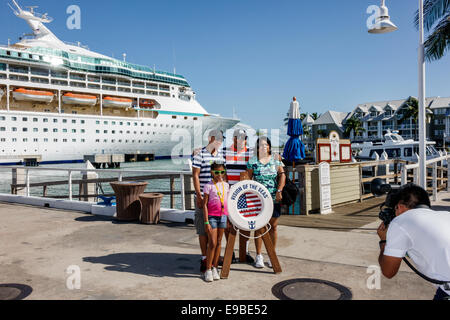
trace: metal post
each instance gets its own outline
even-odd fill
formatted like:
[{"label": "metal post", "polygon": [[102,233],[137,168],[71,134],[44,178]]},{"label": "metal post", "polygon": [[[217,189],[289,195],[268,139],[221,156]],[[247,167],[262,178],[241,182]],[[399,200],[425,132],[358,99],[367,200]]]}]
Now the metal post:
[{"label": "metal post", "polygon": [[433,183],[432,181],[433,189],[433,201],[437,201],[437,192],[438,194],[437,185],[437,162],[434,162],[433,167]]},{"label": "metal post", "polygon": [[401,183],[402,185],[406,185],[407,183],[407,179],[408,171],[406,167],[407,166],[403,166],[401,176]]},{"label": "metal post", "polygon": [[30,197],[30,182],[29,171],[30,170],[26,169],[26,197]]},{"label": "metal post", "polygon": [[7,99],[7,110],[9,113],[10,109],[10,85],[7,85],[7,93],[6,91]]},{"label": "metal post", "polygon": [[69,201],[72,201],[73,199],[72,181],[72,171],[69,170]]},{"label": "metal post", "polygon": [[419,171],[420,177],[419,181],[421,186],[426,190],[427,186],[426,149],[426,124],[425,101],[425,80],[424,37],[424,15],[423,0],[419,0],[419,30],[420,34],[419,41],[419,57],[418,61],[419,69],[419,143],[420,169]]},{"label": "metal post", "polygon": [[186,207],[185,198],[186,200],[185,191],[185,179],[184,174],[182,174],[180,175],[181,185],[181,199],[182,211],[186,211]]},{"label": "metal post", "polygon": [[62,111],[61,106],[61,90],[58,90],[58,113],[61,114],[61,109]]}]

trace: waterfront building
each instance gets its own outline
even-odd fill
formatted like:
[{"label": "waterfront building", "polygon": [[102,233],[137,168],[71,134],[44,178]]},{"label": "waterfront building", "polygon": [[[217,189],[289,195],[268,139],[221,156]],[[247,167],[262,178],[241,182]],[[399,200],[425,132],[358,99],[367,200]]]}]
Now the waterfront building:
[{"label": "waterfront building", "polygon": [[[344,137],[345,125],[347,120],[354,117],[360,120],[364,131],[358,135],[351,133],[350,138],[354,143],[373,142],[380,142],[384,140],[384,136],[390,131],[397,131],[405,139],[413,139],[418,140],[418,124],[414,122],[413,118],[404,119],[404,115],[407,109],[407,104],[408,99],[390,100],[359,104],[352,112],[348,113],[329,111],[324,114],[312,125],[313,131],[312,137],[314,141],[321,136],[326,136],[333,130],[338,132],[343,139]],[[431,97],[426,99],[427,113],[428,117],[427,130],[427,139],[431,141],[435,141],[439,147],[450,143],[450,97],[443,98],[439,97]]]},{"label": "waterfront building", "polygon": [[344,138],[344,130],[345,130],[344,126],[345,120],[349,117],[350,113],[342,112],[331,111],[327,111],[327,112],[323,114],[316,120],[312,126],[313,133],[312,136],[314,142],[319,138],[324,138],[329,136],[330,132],[335,131],[340,135],[340,138]]}]

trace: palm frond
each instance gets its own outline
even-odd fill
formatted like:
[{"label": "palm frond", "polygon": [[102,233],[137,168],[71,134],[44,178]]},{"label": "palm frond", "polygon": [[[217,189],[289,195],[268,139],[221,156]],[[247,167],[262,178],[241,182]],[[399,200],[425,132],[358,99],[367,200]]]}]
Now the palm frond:
[{"label": "palm frond", "polygon": [[[434,24],[444,16],[450,12],[450,0],[425,0],[424,7],[424,26],[428,32],[432,29]],[[415,16],[415,20],[414,22],[417,29],[419,28],[419,11],[417,11]]]},{"label": "palm frond", "polygon": [[441,59],[450,48],[450,11],[436,27],[434,31],[427,39],[425,43],[425,52],[426,58],[429,62]]}]

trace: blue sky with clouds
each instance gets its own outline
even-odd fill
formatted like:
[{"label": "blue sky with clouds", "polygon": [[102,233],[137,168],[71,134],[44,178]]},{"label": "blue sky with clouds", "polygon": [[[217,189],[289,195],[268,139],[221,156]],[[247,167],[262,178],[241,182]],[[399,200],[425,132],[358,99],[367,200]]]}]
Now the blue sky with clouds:
[{"label": "blue sky with clouds", "polygon": [[[231,117],[234,107],[240,119],[256,128],[279,128],[294,95],[299,99],[303,112],[350,111],[359,103],[391,99],[401,99],[413,95],[417,96],[418,86],[417,56],[418,33],[413,24],[413,19],[418,3],[411,0],[386,0],[392,19],[400,29],[395,33],[383,35],[370,35],[367,31],[366,22],[370,15],[365,12],[369,5],[379,5],[379,0],[312,1],[296,0],[240,0],[218,1],[214,0],[114,1],[20,0],[21,5],[40,5],[39,12],[48,14],[56,19],[49,27],[62,40],[73,42],[80,41],[94,51],[121,59],[123,53],[127,53],[127,61],[150,66],[156,65],[158,70],[171,71],[176,67],[177,73],[184,75],[197,93],[198,100],[209,112]],[[427,64],[427,96],[450,96],[450,54],[440,61]],[[0,42],[6,44],[9,39],[16,41],[21,34],[30,32],[25,22],[15,17],[7,6],[7,0],[0,0]],[[73,3],[81,7],[81,30],[70,30],[66,28],[67,7]]]}]

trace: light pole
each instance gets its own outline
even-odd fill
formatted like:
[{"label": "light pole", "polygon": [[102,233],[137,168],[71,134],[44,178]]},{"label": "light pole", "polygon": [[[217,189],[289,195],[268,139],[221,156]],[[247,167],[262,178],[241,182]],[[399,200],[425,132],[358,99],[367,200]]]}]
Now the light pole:
[{"label": "light pole", "polygon": [[[419,96],[418,94],[419,102],[419,156],[420,160],[419,165],[419,185],[426,190],[427,186],[426,152],[426,124],[425,101],[425,61],[424,38],[424,19],[423,0],[419,0],[419,51],[418,56],[419,78]],[[385,5],[385,0],[381,0],[380,15],[377,19],[375,25],[369,29],[369,33],[374,34],[381,34],[396,31],[398,28],[390,20],[388,9]]]}]

